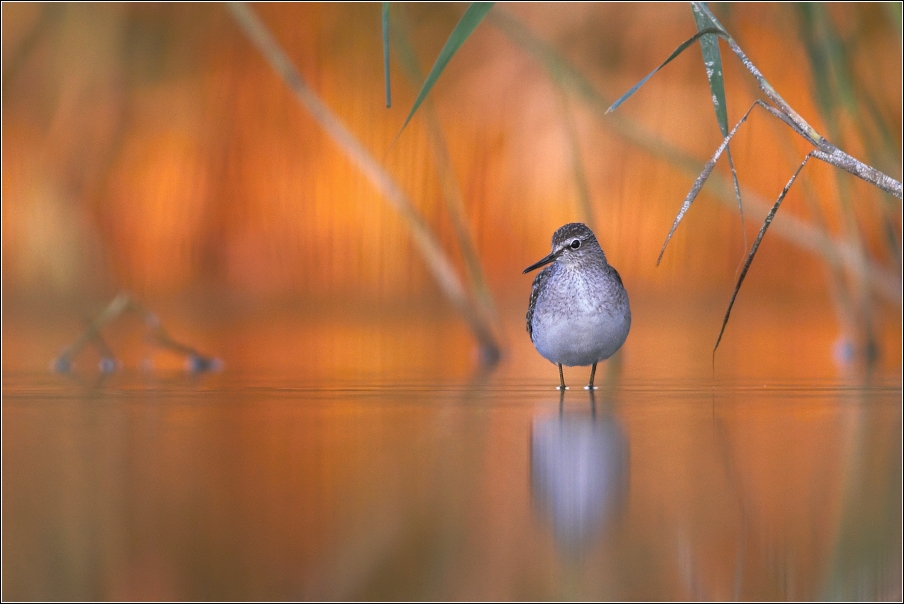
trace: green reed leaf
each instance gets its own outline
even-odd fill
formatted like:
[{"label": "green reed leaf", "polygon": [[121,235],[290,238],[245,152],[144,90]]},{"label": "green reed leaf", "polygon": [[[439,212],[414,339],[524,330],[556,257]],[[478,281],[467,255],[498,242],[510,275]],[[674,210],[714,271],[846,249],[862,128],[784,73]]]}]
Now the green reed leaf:
[{"label": "green reed leaf", "polygon": [[408,124],[421,104],[436,82],[451,59],[483,19],[495,3],[491,2],[474,2],[467,9],[451,33],[449,38],[438,56],[419,93],[410,112],[396,138],[398,137]]},{"label": "green reed leaf", "polygon": [[709,27],[696,33],[696,34],[676,48],[668,58],[610,106],[606,113],[612,112],[626,100],[631,96],[656,73],[668,64],[696,41],[706,35],[711,34],[727,38],[727,34],[718,27]]},{"label": "green reed leaf", "polygon": [[[722,64],[718,38],[710,36],[704,36],[699,40],[717,121],[723,138],[728,136],[729,126]],[[739,183],[730,148],[726,148],[726,152],[733,181],[741,222],[741,227],[744,243],[744,248],[747,249],[746,229]],[[703,11],[699,3],[694,2],[692,6],[692,11],[698,31],[716,26]]]},{"label": "green reed leaf", "polygon": [[391,93],[390,70],[390,21],[389,2],[382,2],[382,33],[383,49],[384,71],[386,99],[386,107],[391,108]]}]

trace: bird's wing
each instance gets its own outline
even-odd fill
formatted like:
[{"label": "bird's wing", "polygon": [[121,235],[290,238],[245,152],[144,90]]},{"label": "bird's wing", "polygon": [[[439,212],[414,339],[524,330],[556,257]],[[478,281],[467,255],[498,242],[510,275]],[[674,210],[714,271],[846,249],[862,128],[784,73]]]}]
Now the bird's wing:
[{"label": "bird's wing", "polygon": [[532,320],[539,294],[544,284],[552,274],[552,270],[555,265],[550,265],[538,273],[533,282],[532,289],[526,319],[527,331],[533,342],[532,327]]}]

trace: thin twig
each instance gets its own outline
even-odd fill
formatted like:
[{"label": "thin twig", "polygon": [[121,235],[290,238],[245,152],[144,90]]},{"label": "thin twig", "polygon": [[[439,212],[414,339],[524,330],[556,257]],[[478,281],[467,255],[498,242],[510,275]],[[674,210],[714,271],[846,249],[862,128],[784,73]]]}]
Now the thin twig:
[{"label": "thin twig", "polygon": [[[836,147],[824,138],[785,101],[769,83],[732,37],[727,34],[721,38],[725,39],[731,49],[755,78],[763,92],[790,121],[789,125],[825,155],[819,158],[872,184],[900,199],[904,199],[904,190],[901,182],[858,160]],[[724,31],[724,29],[706,4],[698,1],[694,6],[703,13],[718,27]]]},{"label": "thin twig", "polygon": [[[603,96],[591,82],[564,57],[503,8],[497,6],[487,17],[488,21],[539,63],[547,72],[552,80],[559,82],[591,109],[603,125],[609,128],[626,141],[694,177],[700,174],[699,162],[697,158],[648,131],[641,125],[619,112],[605,114],[612,102]],[[810,223],[790,214],[772,228],[772,232],[792,244],[817,256],[822,256],[821,240],[829,241],[847,271],[865,274],[874,290],[896,305],[901,305],[902,298],[899,274],[871,261],[864,268],[859,265],[856,254],[849,244],[834,237]],[[730,179],[715,171],[709,178],[708,190],[726,204],[735,207],[736,199]],[[759,193],[742,186],[742,191],[748,211],[765,215],[770,205]]]},{"label": "thin twig", "polygon": [[112,373],[118,368],[119,363],[112,350],[107,344],[100,332],[97,332],[92,340],[101,355],[101,359],[99,363],[99,368],[102,373]]},{"label": "thin twig", "polygon": [[62,351],[52,364],[54,370],[61,373],[66,373],[70,371],[75,358],[89,343],[94,343],[98,348],[102,356],[100,367],[102,372],[107,373],[114,371],[117,365],[115,355],[103,339],[100,330],[126,312],[132,312],[140,317],[149,329],[152,342],[158,346],[185,356],[188,360],[189,370],[195,372],[217,371],[222,368],[222,362],[218,359],[201,354],[194,348],[176,341],[167,332],[157,317],[125,292],[120,292],[100,314],[88,323],[86,330],[69,346]]},{"label": "thin twig", "polygon": [[[719,146],[711,158],[706,164],[692,186],[676,217],[658,256],[656,264],[659,265],[668,244],[679,224],[682,220],[689,208],[712,173],[718,160],[727,148],[729,143],[740,127],[748,118],[753,108],[759,106],[784,123],[796,129],[788,116],[761,100],[756,100],[750,107]],[[814,150],[813,156],[828,163],[832,164],[827,155],[819,150]]]},{"label": "thin twig", "polygon": [[753,108],[759,105],[767,109],[770,107],[762,101],[758,100],[751,105],[731,131],[724,139],[711,158],[705,165],[702,171],[694,182],[677,215],[662,247],[656,262],[657,267],[660,263],[663,255],[669,242],[681,221],[714,169],[717,162],[721,155],[728,147],[730,141],[743,123],[747,120],[749,115]]},{"label": "thin twig", "polygon": [[790,179],[782,191],[766,218],[751,248],[735,287],[723,320],[719,334],[713,350],[713,359],[723,335],[734,303],[744,279],[750,267],[754,257],[763,238],[782,202],[800,172],[812,156],[816,158],[819,151],[814,150],[807,154]]},{"label": "thin twig", "polygon": [[54,361],[52,365],[55,371],[66,372],[70,370],[74,359],[85,347],[99,336],[100,330],[108,323],[122,314],[129,305],[129,295],[120,292],[99,315],[89,322],[85,331],[70,345],[63,350]]}]

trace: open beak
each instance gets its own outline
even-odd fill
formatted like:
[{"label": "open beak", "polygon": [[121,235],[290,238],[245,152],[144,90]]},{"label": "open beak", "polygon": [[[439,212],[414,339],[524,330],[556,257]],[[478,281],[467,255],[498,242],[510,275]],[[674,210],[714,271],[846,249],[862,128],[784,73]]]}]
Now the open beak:
[{"label": "open beak", "polygon": [[562,250],[551,253],[539,261],[523,270],[523,274],[525,274],[543,266],[553,262],[562,254]]}]

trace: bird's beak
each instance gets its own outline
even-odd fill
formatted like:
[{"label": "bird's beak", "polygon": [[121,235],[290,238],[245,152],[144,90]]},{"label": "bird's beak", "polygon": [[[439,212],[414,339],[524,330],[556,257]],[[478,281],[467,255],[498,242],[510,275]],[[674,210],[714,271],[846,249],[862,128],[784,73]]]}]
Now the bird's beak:
[{"label": "bird's beak", "polygon": [[555,261],[562,253],[563,250],[559,250],[551,253],[539,261],[524,269],[523,274],[525,274],[550,263]]}]

